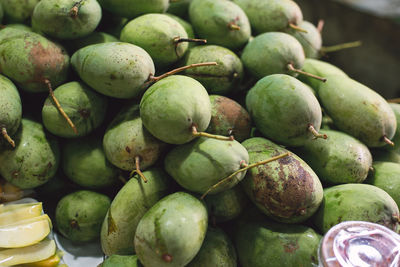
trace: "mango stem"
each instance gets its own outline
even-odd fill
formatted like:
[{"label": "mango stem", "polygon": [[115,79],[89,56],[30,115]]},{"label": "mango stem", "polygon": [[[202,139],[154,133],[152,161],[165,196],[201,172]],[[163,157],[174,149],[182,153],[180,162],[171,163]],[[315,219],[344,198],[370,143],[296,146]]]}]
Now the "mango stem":
[{"label": "mango stem", "polygon": [[323,30],[324,26],[325,23],[323,19],[320,19],[318,22],[317,27],[317,31],[321,34]]},{"label": "mango stem", "polygon": [[203,63],[196,63],[181,67],[170,71],[159,76],[151,76],[149,77],[149,81],[146,83],[151,83],[156,82],[162,79],[175,74],[183,71],[187,69],[204,66],[214,66],[219,64],[216,62],[205,62]]},{"label": "mango stem", "polygon": [[175,37],[173,40],[174,43],[189,42],[201,43],[206,44],[207,42],[207,40],[206,39],[202,39],[186,38],[182,38],[178,36],[179,37]]},{"label": "mango stem", "polygon": [[291,63],[290,62],[287,66],[287,68],[291,71],[304,75],[308,76],[315,79],[319,80],[323,82],[326,82],[327,80],[326,78],[320,77],[310,73],[302,71],[302,70],[294,68],[293,64]]},{"label": "mango stem", "polygon": [[72,129],[76,135],[77,134],[78,134],[77,128],[65,112],[61,106],[59,102],[55,96],[52,88],[51,83],[48,79],[45,79],[44,81],[48,87],[50,95],[56,107],[60,113],[65,119]]},{"label": "mango stem", "polygon": [[216,188],[227,181],[228,181],[238,174],[252,168],[259,166],[259,165],[263,165],[276,160],[286,157],[290,155],[290,152],[287,152],[280,155],[258,162],[248,165],[248,166],[238,170],[239,171],[236,171],[227,177],[223,179],[211,187],[202,195],[200,199],[203,200],[205,197],[207,195]]},{"label": "mango stem", "polygon": [[12,147],[15,148],[15,143],[11,137],[9,136],[5,127],[2,127],[1,130],[3,136]]},{"label": "mango stem", "polygon": [[394,142],[392,142],[389,138],[388,139],[386,135],[383,136],[383,141],[387,144],[391,146],[395,146]]},{"label": "mango stem", "polygon": [[144,183],[147,183],[148,181],[141,171],[140,168],[140,156],[135,156],[135,163],[136,169],[131,172],[130,177],[131,177],[136,173],[140,176]]},{"label": "mango stem", "polygon": [[232,22],[231,21],[228,25],[229,29],[232,30],[236,30],[237,31],[241,29],[242,28],[238,25]]},{"label": "mango stem", "polygon": [[314,139],[323,138],[323,139],[327,139],[329,137],[325,134],[321,134],[316,130],[312,124],[309,124],[308,129],[314,136]]},{"label": "mango stem", "polygon": [[196,137],[204,137],[211,138],[224,141],[233,141],[234,139],[234,137],[232,136],[227,137],[225,136],[215,135],[204,132],[198,132],[197,128],[194,124],[192,127],[192,135]]},{"label": "mango stem", "polygon": [[323,46],[321,49],[322,54],[323,53],[327,53],[339,51],[345,49],[358,47],[362,45],[362,42],[360,41],[353,41],[355,42],[350,42],[336,45],[325,47],[327,46]]},{"label": "mango stem", "polygon": [[292,23],[289,23],[289,27],[297,31],[305,33],[308,33],[308,31]]},{"label": "mango stem", "polygon": [[71,8],[69,13],[72,18],[76,18],[78,16],[79,8],[81,7],[82,3],[85,0],[80,0],[80,1],[75,3],[72,8]]}]

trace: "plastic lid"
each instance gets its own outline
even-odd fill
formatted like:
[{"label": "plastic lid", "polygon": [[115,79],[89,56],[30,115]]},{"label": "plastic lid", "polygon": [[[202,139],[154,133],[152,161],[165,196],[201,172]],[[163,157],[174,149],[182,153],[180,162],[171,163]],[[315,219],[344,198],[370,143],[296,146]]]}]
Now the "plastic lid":
[{"label": "plastic lid", "polygon": [[400,235],[389,229],[381,225],[367,222],[355,221],[348,221],[339,224],[331,228],[322,239],[319,250],[319,265],[325,267],[395,267],[400,266]]}]

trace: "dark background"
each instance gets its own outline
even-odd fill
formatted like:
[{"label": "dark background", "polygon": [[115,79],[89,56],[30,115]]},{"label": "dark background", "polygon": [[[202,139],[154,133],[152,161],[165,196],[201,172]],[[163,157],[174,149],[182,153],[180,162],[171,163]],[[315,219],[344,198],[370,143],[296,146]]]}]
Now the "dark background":
[{"label": "dark background", "polygon": [[376,16],[359,11],[345,5],[329,0],[296,0],[303,12],[304,19],[310,21],[316,26],[320,18],[326,22],[322,33],[323,39],[323,45],[328,46],[351,41],[361,40],[363,44],[361,47],[344,50],[332,53],[321,59],[332,63],[343,69],[349,76],[363,83],[381,94],[386,98],[391,98],[400,97],[400,23],[396,23],[394,19],[376,17]]}]

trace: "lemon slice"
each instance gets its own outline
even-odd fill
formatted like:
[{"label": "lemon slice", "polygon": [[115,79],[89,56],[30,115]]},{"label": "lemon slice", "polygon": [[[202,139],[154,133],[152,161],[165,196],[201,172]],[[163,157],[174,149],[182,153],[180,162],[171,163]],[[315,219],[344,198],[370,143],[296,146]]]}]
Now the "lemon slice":
[{"label": "lemon slice", "polygon": [[46,215],[42,215],[40,216],[28,219],[4,226],[0,226],[0,247],[5,248],[13,248],[24,247],[32,245],[37,243],[44,239],[50,232],[51,228],[51,223],[50,218]]},{"label": "lemon slice", "polygon": [[43,210],[42,205],[42,203],[31,203],[28,205],[24,204],[20,204],[8,205],[10,206],[7,211],[5,211],[1,212],[2,208],[0,206],[0,227],[10,224],[16,223],[20,221],[40,216]]},{"label": "lemon slice", "polygon": [[31,246],[21,248],[17,248],[2,250],[0,252],[0,266],[13,266],[19,264],[23,264],[41,261],[47,259],[51,257],[55,254],[56,250],[56,245],[54,240],[45,240],[41,242]]}]

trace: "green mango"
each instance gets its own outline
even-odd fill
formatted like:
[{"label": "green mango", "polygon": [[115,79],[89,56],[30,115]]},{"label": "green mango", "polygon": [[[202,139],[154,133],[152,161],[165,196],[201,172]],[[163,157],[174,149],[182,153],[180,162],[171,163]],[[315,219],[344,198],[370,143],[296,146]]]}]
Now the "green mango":
[{"label": "green mango", "polygon": [[221,229],[217,228],[213,228],[209,227],[206,234],[204,241],[200,250],[194,259],[186,266],[189,267],[202,267],[207,266],[230,267],[237,267],[237,258],[235,249],[232,242],[229,238]]},{"label": "green mango", "polygon": [[114,255],[112,255],[106,259],[99,267],[137,267],[141,266],[139,261],[136,255],[130,256]]},{"label": "green mango", "polygon": [[181,0],[172,2],[170,2],[170,4],[167,10],[167,12],[175,15],[182,18],[186,18],[188,16],[188,12],[189,6],[192,0]]},{"label": "green mango", "polygon": [[103,149],[102,140],[96,137],[90,136],[91,137],[69,140],[65,144],[62,152],[63,160],[62,165],[65,175],[71,180],[80,186],[94,189],[107,187],[113,185],[117,180],[119,173],[118,169],[115,167],[107,160]]},{"label": "green mango", "polygon": [[230,94],[241,82],[244,76],[244,72],[242,63],[239,57],[234,53],[228,49],[220,46],[212,45],[208,45],[204,46],[198,46],[190,49],[183,60],[182,65],[187,65],[206,62],[217,62],[218,66],[207,66],[188,69],[184,71],[184,75],[191,77],[197,80],[206,88],[209,93],[225,95]]},{"label": "green mango", "polygon": [[395,114],[396,120],[397,125],[395,134],[391,141],[393,141],[395,145],[394,146],[386,145],[385,148],[386,149],[390,151],[394,151],[398,153],[400,152],[400,104],[394,103],[389,103],[389,105]]},{"label": "green mango", "polygon": [[111,201],[108,196],[91,191],[81,190],[67,195],[60,200],[57,205],[55,218],[58,231],[69,240],[76,242],[85,242],[94,240],[99,238],[101,226],[102,223],[110,206]]},{"label": "green mango", "polygon": [[59,149],[57,140],[45,133],[44,128],[42,124],[26,118],[21,119],[21,125],[16,133],[13,137],[16,144],[15,149],[9,148],[0,150],[0,175],[14,185],[23,189],[28,189],[37,187],[45,183],[55,175],[59,165]]},{"label": "green mango", "polygon": [[21,120],[22,116],[22,105],[20,96],[18,91],[14,84],[6,77],[0,74],[0,132],[8,133],[6,134],[10,136],[16,133],[20,125]]},{"label": "green mango", "polygon": [[132,18],[139,16],[143,14],[152,13],[164,13],[167,9],[169,5],[169,0],[98,0],[102,8],[116,15],[121,17]]},{"label": "green mango", "polygon": [[104,32],[100,32],[96,31],[86,36],[78,39],[70,40],[68,43],[68,47],[66,48],[70,50],[69,51],[75,52],[80,49],[87,46],[94,44],[106,43],[111,42],[118,42],[119,40],[115,37],[114,36]]},{"label": "green mango", "polygon": [[78,133],[76,134],[65,119],[58,110],[51,97],[52,96],[48,96],[44,103],[42,110],[42,115],[43,123],[47,130],[55,135],[66,138],[74,138],[88,135],[101,125],[104,120],[106,114],[108,101],[106,97],[95,92],[81,82],[70,82],[60,86],[54,90],[54,94],[63,108],[65,112],[75,125],[77,129]]},{"label": "green mango", "polygon": [[367,184],[343,184],[324,189],[324,200],[319,209],[313,218],[315,225],[319,231],[325,234],[330,228],[344,221],[364,221],[381,224],[392,230],[397,231],[399,227],[398,216],[399,218],[399,210],[395,201],[383,190],[375,186]]},{"label": "green mango", "polygon": [[310,140],[306,142],[304,146],[300,148],[300,155],[312,168],[323,182],[330,184],[353,183],[361,183],[365,180],[372,165],[372,155],[366,146],[356,139],[344,133],[331,130],[325,130],[320,132],[328,136],[328,140]]},{"label": "green mango", "polygon": [[23,23],[29,21],[32,15],[33,11],[35,7],[40,1],[41,0],[2,0],[1,3],[2,6],[4,11],[4,17],[7,23]]},{"label": "green mango", "polygon": [[374,162],[373,166],[374,170],[369,176],[366,181],[366,183],[370,184],[382,189],[391,196],[398,206],[400,205],[400,164],[391,162]]},{"label": "green mango", "polygon": [[146,91],[141,100],[140,105],[140,115],[147,130],[153,135],[164,142],[172,144],[184,144],[196,138],[192,131],[192,127],[195,126],[199,132],[206,130],[211,120],[211,103],[206,89],[197,81],[189,77],[178,75],[174,75],[163,79],[155,83]]},{"label": "green mango", "polygon": [[233,0],[233,2],[240,6],[244,11],[248,17],[252,28],[257,35],[263,33],[267,32],[271,32],[284,31],[290,28],[290,23],[297,25],[302,22],[303,16],[300,8],[294,1],[288,0],[265,0],[261,1],[257,0]]},{"label": "green mango", "polygon": [[241,186],[237,185],[232,188],[219,193],[218,194],[208,195],[205,199],[210,220],[214,223],[218,222],[224,222],[229,221],[238,217],[248,203],[248,200]]},{"label": "green mango", "polygon": [[373,157],[373,161],[384,161],[389,162],[400,163],[400,154],[394,151],[383,149],[371,149],[371,152]]},{"label": "green mango", "polygon": [[304,63],[305,57],[304,51],[299,41],[289,34],[278,32],[268,32],[256,36],[253,41],[249,42],[244,49],[242,54],[241,59],[245,67],[255,78],[260,79],[267,75],[276,74],[286,74],[295,76],[298,74],[289,69],[288,65],[290,64],[297,69],[301,69]]},{"label": "green mango", "polygon": [[162,199],[151,208],[146,213],[139,222],[134,238],[135,250],[139,259],[144,266],[156,266],[161,267],[166,266],[175,267],[187,265],[196,255],[200,249],[206,234],[208,221],[207,211],[203,203],[188,193],[181,192],[177,192]]},{"label": "green mango", "polygon": [[174,39],[179,38],[187,39],[188,35],[183,27],[180,23],[166,15],[162,14],[147,14],[136,18],[128,23],[122,30],[120,37],[121,41],[134,44],[141,47],[149,53],[157,67],[163,67],[168,66],[178,61],[185,54],[188,49],[188,42],[179,42]]},{"label": "green mango", "polygon": [[54,88],[63,83],[67,78],[69,67],[69,57],[63,48],[38,34],[31,32],[23,32],[25,34],[4,40],[0,44],[0,52],[4,55],[0,59],[0,66],[1,72],[15,82],[20,89],[31,92],[45,92],[50,91],[45,81],[49,80]]},{"label": "green mango", "polygon": [[103,140],[103,146],[106,157],[111,163],[122,170],[131,171],[136,169],[136,157],[139,157],[141,170],[143,170],[153,165],[158,159],[165,147],[165,144],[155,138],[143,127],[142,120],[139,115],[139,105],[130,105],[123,109],[113,120],[106,131]]},{"label": "green mango", "polygon": [[[337,67],[329,63],[315,59],[310,58],[306,58],[303,65],[302,70],[308,73],[313,74],[320,77],[328,77],[334,75],[336,75],[344,77],[348,77],[348,75],[343,71]],[[323,82],[319,80],[303,75],[299,75],[298,79],[312,87],[314,90],[318,91],[319,86],[323,84]]]},{"label": "green mango", "polygon": [[328,81],[320,86],[318,90],[318,94],[321,104],[326,112],[333,120],[339,130],[349,134],[358,139],[369,147],[380,147],[386,145],[385,139],[392,139],[395,133],[397,124],[395,114],[385,99],[376,92],[364,85],[352,79],[341,76],[330,76]]},{"label": "green mango", "polygon": [[197,35],[202,38],[207,39],[207,43],[218,45],[234,50],[241,49],[248,41],[251,35],[251,29],[249,21],[243,10],[236,4],[227,0],[220,0],[216,1],[212,0],[194,0],[190,2],[189,11],[189,15],[190,21]]},{"label": "green mango", "polygon": [[147,211],[162,198],[167,195],[169,189],[170,179],[166,173],[160,169],[155,168],[142,172],[148,180],[145,184],[141,179],[131,178],[120,190],[113,200],[102,225],[101,232],[101,243],[102,249],[105,255],[114,255],[112,254],[126,255],[133,254],[135,250],[134,247],[134,238],[136,230],[140,220]]},{"label": "green mango", "polygon": [[255,220],[246,220],[240,223],[235,233],[235,242],[238,253],[239,262],[244,267],[255,267],[278,266],[293,267],[304,266],[318,266],[318,249],[320,241],[323,238],[311,228],[301,225],[290,225],[279,223],[273,223],[262,218]]},{"label": "green mango", "polygon": [[[201,137],[191,142],[174,148],[167,154],[164,162],[165,170],[185,189],[202,194],[223,179],[229,176],[243,167],[249,160],[247,151],[238,141],[224,141],[205,137]],[[237,174],[230,180],[225,182],[210,192],[210,194],[215,194],[231,188],[240,182],[244,177],[247,172],[244,171]]]},{"label": "green mango", "polygon": [[[169,13],[165,13],[165,15],[170,16],[168,17],[172,18],[178,22],[185,30],[189,38],[195,38],[194,30],[191,24],[187,21],[183,19],[182,18],[175,15]],[[195,42],[192,42],[188,44],[190,49],[191,45],[195,45],[196,44]],[[181,2],[176,2],[176,4],[180,3]],[[173,4],[172,2],[170,6]],[[185,0],[181,1],[182,2]]]},{"label": "green mango", "polygon": [[288,75],[280,74],[275,74],[265,77],[258,81],[254,87],[248,92],[246,99],[246,106],[249,113],[257,128],[264,136],[282,144],[292,146],[300,146],[304,145],[306,141],[312,139],[313,135],[308,127],[313,126],[316,131],[320,129],[322,117],[322,111],[317,99],[307,85]]},{"label": "green mango", "polygon": [[[301,44],[304,50],[306,58],[312,58],[316,59],[321,57],[322,39],[321,33],[318,30],[313,24],[307,21],[302,21],[298,23],[299,27],[307,31],[308,32],[304,32],[300,31],[290,28],[285,31],[290,34],[298,40]],[[295,3],[292,0],[291,2]]]},{"label": "green mango", "polygon": [[54,38],[66,40],[81,38],[90,34],[96,29],[101,19],[102,13],[99,3],[95,0],[41,0],[35,7],[32,16],[32,28]]},{"label": "green mango", "polygon": [[215,95],[210,95],[211,105],[211,120],[206,132],[213,134],[226,136],[227,135],[233,135],[235,139],[239,142],[241,142],[250,137],[251,127],[251,119],[249,114],[240,104],[229,98],[223,96]]},{"label": "green mango", "polygon": [[74,53],[71,59],[71,63],[81,79],[96,91],[105,95],[117,98],[131,98],[139,96],[145,89],[144,84],[155,71],[154,64],[149,54],[143,49],[137,46],[128,43],[118,42],[105,43],[90,45],[83,48]]},{"label": "green mango", "polygon": [[[254,204],[266,215],[275,220],[287,223],[295,223],[302,222],[310,217],[316,212],[322,201],[323,195],[323,189],[320,181],[312,169],[301,158],[291,152],[288,156],[257,167],[249,170],[242,183],[245,192]],[[289,151],[266,139],[257,137],[243,141],[243,146],[248,150],[251,164],[271,158],[288,152]]]}]

